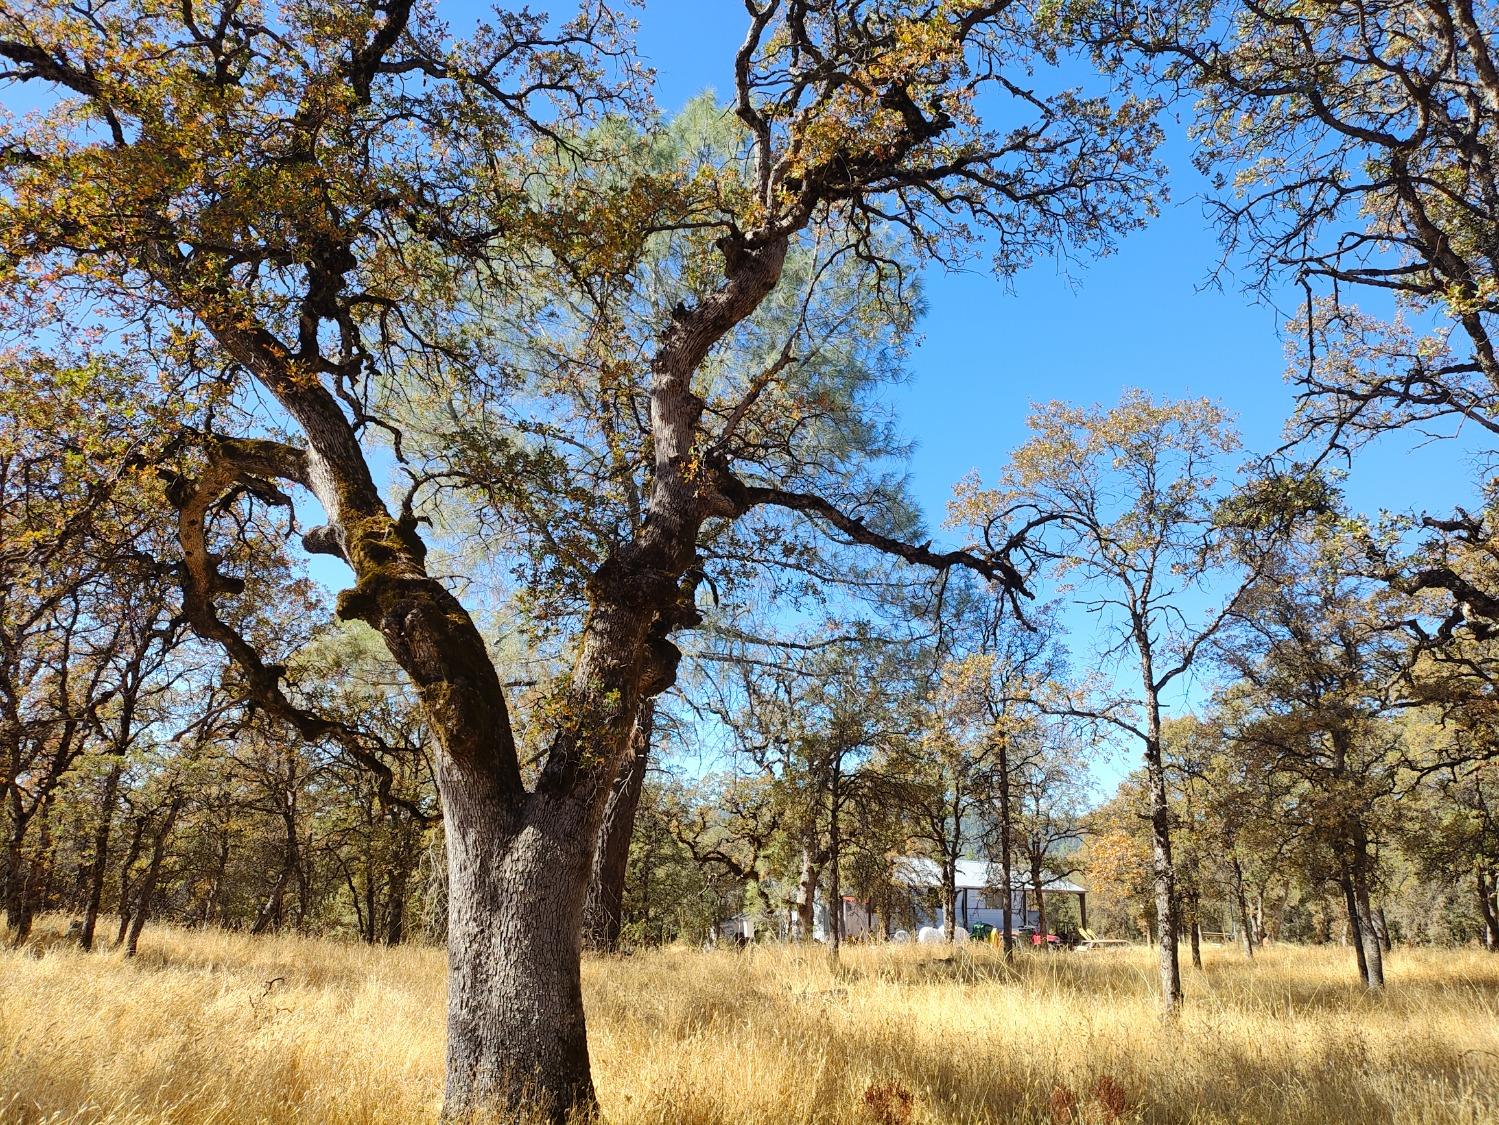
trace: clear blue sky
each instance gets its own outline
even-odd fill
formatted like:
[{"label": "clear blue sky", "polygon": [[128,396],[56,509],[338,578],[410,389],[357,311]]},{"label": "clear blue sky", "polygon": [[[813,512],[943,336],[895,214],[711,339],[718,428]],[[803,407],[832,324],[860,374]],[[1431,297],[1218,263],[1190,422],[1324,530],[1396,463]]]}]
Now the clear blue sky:
[{"label": "clear blue sky", "polygon": [[[1166,151],[1173,201],[1150,227],[1127,238],[1112,257],[1074,267],[1072,283],[1050,261],[1038,264],[1006,287],[984,273],[981,260],[970,273],[927,272],[924,341],[912,358],[913,381],[892,393],[908,434],[919,443],[912,463],[913,485],[935,528],[954,481],[973,468],[991,476],[1024,436],[1029,403],[1054,399],[1112,403],[1124,387],[1138,386],[1167,397],[1210,395],[1238,415],[1246,443],[1255,453],[1275,448],[1293,396],[1285,381],[1284,322],[1298,300],[1285,293],[1279,310],[1253,301],[1229,278],[1222,289],[1204,288],[1220,251],[1198,198],[1205,181],[1190,165],[1191,148],[1181,127],[1172,126]],[[641,52],[657,72],[657,100],[668,113],[704,90],[730,91],[732,59],[747,23],[739,0],[647,0],[639,15]],[[1349,501],[1359,510],[1443,507],[1471,492],[1459,449],[1451,443],[1419,449],[1416,437],[1397,439],[1360,457],[1348,485]]]},{"label": "clear blue sky", "polygon": [[[911,464],[913,489],[933,529],[940,527],[953,483],[974,468],[991,479],[1025,435],[1030,403],[1055,399],[1112,404],[1126,386],[1142,387],[1162,397],[1210,396],[1235,413],[1250,453],[1277,448],[1294,396],[1283,376],[1286,365],[1284,323],[1299,303],[1296,293],[1282,293],[1272,304],[1245,294],[1231,276],[1219,288],[1207,284],[1221,253],[1200,201],[1207,184],[1190,163],[1191,147],[1182,124],[1171,122],[1166,152],[1172,201],[1148,228],[1131,236],[1108,258],[1072,267],[1070,280],[1051,262],[1042,262],[1006,286],[986,274],[980,260],[969,273],[928,270],[924,284],[929,311],[921,328],[923,342],[911,358],[912,381],[890,392],[907,434],[918,443]],[[730,91],[732,58],[747,23],[739,0],[646,0],[640,19],[640,50],[658,73],[657,101],[669,113],[703,90]],[[1397,436],[1359,455],[1346,486],[1349,504],[1358,511],[1444,509],[1471,498],[1474,478],[1461,442],[1428,443],[1414,434]],[[1062,616],[1075,663],[1083,666],[1096,643],[1093,621],[1079,610]],[[1137,749],[1097,762],[1096,782],[1105,791],[1139,761]],[[1184,701],[1199,694],[1189,683]]]}]

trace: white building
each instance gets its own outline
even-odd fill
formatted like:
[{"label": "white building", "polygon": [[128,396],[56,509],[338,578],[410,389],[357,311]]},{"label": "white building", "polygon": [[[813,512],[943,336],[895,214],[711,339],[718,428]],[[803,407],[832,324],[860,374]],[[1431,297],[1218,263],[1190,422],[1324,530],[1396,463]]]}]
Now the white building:
[{"label": "white building", "polygon": [[[957,927],[968,929],[978,923],[985,923],[997,930],[1003,926],[1002,873],[998,866],[982,860],[957,860],[955,918]],[[945,927],[944,912],[939,906],[934,914],[923,907],[922,899],[928,899],[941,885],[941,867],[936,861],[923,857],[907,857],[896,861],[895,874],[897,880],[918,892],[917,912],[920,923]],[[1011,889],[1012,926],[1016,930],[1038,926],[1039,916],[1035,894],[1028,872],[1012,868]],[[1066,879],[1043,871],[1042,890],[1049,904],[1053,896],[1070,896],[1076,898],[1081,926],[1087,927],[1086,889]],[[1049,928],[1056,914],[1048,909]]]}]

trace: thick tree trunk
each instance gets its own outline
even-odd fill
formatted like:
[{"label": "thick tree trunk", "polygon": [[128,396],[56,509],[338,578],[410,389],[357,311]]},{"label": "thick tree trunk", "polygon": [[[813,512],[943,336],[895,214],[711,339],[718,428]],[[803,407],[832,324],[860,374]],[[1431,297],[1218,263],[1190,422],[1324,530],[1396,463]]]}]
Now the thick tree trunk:
[{"label": "thick tree trunk", "polygon": [[6,918],[12,944],[23,943],[29,935],[30,925],[30,915],[26,908],[28,871],[19,841],[14,838],[7,841],[5,860],[6,870],[5,903]]},{"label": "thick tree trunk", "polygon": [[584,948],[600,952],[612,952],[617,949],[623,922],[624,893],[630,850],[649,753],[654,723],[654,699],[641,703],[640,713],[631,734],[631,752],[612,788],[606,808],[584,912]]},{"label": "thick tree trunk", "polygon": [[98,818],[93,841],[93,854],[88,873],[87,895],[84,918],[80,934],[80,945],[85,951],[92,950],[107,872],[109,838],[118,798],[118,791],[124,768],[123,758],[116,760],[106,777],[104,790],[101,796]]},{"label": "thick tree trunk", "polygon": [[444,1119],[461,1122],[473,1116],[538,1114],[561,1123],[571,1111],[591,1112],[597,1105],[590,1070],[580,978],[581,922],[602,803],[592,819],[580,802],[535,793],[526,800],[519,824],[505,801],[478,781],[449,767],[440,773],[449,866],[449,1007]]}]

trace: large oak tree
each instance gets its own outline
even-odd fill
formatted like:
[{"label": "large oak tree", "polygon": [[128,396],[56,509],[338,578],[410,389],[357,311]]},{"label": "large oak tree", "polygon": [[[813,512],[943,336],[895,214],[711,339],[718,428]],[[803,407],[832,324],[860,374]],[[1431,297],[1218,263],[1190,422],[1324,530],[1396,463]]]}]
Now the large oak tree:
[{"label": "large oak tree", "polygon": [[[614,15],[593,3],[566,24],[508,9],[461,41],[410,0],[347,4],[5,3],[0,4],[0,60],[38,106],[0,139],[0,229],[7,308],[39,350],[60,331],[103,326],[96,348],[149,359],[182,423],[181,453],[163,464],[179,542],[186,618],[199,635],[225,647],[259,708],[309,738],[333,741],[380,768],[366,733],[288,693],[280,668],[230,623],[243,580],[222,566],[243,511],[268,505],[320,512],[301,545],[344,561],[353,575],[336,612],[374,627],[414,687],[434,741],[448,852],[450,998],[445,1112],[452,1117],[529,1102],[556,1117],[593,1103],[579,976],[580,922],[599,825],[645,701],[672,683],[678,657],[671,635],[695,624],[700,544],[726,525],[777,511],[918,565],[969,568],[1015,592],[1021,586],[1003,551],[946,552],[900,538],[875,477],[846,467],[828,478],[794,454],[804,420],[847,405],[799,372],[805,333],[774,342],[764,366],[707,379],[707,366],[777,290],[794,246],[820,261],[863,261],[874,284],[889,285],[882,239],[901,238],[923,254],[955,259],[984,231],[1004,274],[1064,242],[1097,248],[1134,223],[1152,171],[1149,107],[1031,89],[1031,62],[1057,45],[1011,0],[828,5],[796,0],[747,2],[747,34],[733,61],[737,159],[677,162],[619,176],[594,111],[636,111],[638,77]],[[498,498],[531,511],[547,558],[584,570],[562,676],[518,716],[471,611],[430,563],[423,491],[447,486],[482,513]],[[452,480],[439,464],[406,462],[396,402],[417,394],[469,405],[501,396],[507,418],[548,427],[469,449],[483,477]],[[568,401],[510,377],[504,321],[595,343],[583,363],[568,347],[553,375],[596,390]],[[664,312],[634,340],[619,339],[610,312],[655,259],[656,238],[693,236]],[[565,436],[609,473],[626,515],[594,527],[566,466],[548,455]],[[410,487],[389,496],[376,480],[391,459]]]}]

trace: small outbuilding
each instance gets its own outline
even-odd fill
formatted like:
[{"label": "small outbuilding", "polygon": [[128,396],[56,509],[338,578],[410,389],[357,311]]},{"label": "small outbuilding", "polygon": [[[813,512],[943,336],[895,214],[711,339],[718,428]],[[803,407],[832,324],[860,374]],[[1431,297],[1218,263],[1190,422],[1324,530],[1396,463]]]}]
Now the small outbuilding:
[{"label": "small outbuilding", "polygon": [[[957,860],[955,876],[956,895],[955,918],[957,927],[966,930],[980,922],[999,930],[1003,924],[1002,873],[998,866],[983,860]],[[945,927],[944,910],[929,906],[942,881],[940,864],[926,857],[906,857],[896,861],[896,879],[913,890],[913,906],[918,923]],[[1039,918],[1035,891],[1027,872],[1012,868],[1010,889],[1012,924],[1015,930],[1038,926]],[[1076,900],[1080,926],[1087,927],[1086,889],[1065,878],[1043,871],[1041,893],[1047,896],[1071,897]],[[1055,918],[1055,913],[1048,908],[1048,918]]]}]

